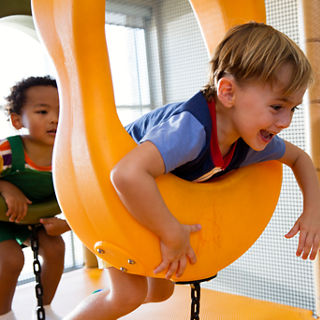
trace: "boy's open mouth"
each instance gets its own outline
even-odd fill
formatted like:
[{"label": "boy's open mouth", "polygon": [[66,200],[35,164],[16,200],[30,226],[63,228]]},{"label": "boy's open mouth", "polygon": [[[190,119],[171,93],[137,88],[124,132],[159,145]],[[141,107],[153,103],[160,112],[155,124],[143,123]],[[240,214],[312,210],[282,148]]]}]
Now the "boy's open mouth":
[{"label": "boy's open mouth", "polygon": [[264,130],[260,130],[260,135],[265,142],[270,142],[272,139],[274,135],[275,134],[268,132],[270,131]]},{"label": "boy's open mouth", "polygon": [[51,129],[53,130],[48,130],[47,133],[52,134],[56,134],[57,129],[56,131],[56,129]]}]

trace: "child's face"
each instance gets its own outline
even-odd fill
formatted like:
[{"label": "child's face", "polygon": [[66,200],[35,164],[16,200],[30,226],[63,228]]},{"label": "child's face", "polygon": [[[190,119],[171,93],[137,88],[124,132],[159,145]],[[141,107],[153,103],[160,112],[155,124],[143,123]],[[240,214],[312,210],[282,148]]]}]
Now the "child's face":
[{"label": "child's face", "polygon": [[293,93],[288,96],[284,96],[283,91],[284,86],[288,83],[292,70],[291,65],[284,65],[279,71],[277,84],[272,85],[268,84],[263,84],[259,82],[252,82],[242,87],[237,86],[235,90],[234,103],[232,114],[234,128],[239,136],[252,148],[257,151],[263,150],[275,135],[279,133],[290,125],[295,109],[302,101],[306,88],[302,88]]},{"label": "child's face", "polygon": [[39,143],[47,145],[53,145],[55,139],[58,121],[59,111],[59,101],[58,92],[56,88],[52,86],[35,86],[28,89],[25,94],[26,100],[21,111],[20,119],[19,119],[21,127],[26,127],[29,131],[29,137]]}]

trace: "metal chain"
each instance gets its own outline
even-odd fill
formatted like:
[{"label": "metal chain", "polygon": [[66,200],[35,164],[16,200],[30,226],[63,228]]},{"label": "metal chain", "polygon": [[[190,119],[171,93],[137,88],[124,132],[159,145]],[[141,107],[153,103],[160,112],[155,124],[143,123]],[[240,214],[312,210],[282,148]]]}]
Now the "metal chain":
[{"label": "metal chain", "polygon": [[191,290],[191,315],[190,320],[198,320],[200,319],[199,315],[200,311],[200,290],[201,292],[200,282],[196,281],[190,284]]},{"label": "metal chain", "polygon": [[37,319],[40,320],[45,320],[45,309],[44,311],[42,296],[43,298],[43,289],[41,281],[41,265],[38,257],[39,249],[38,233],[39,225],[31,225],[29,226],[32,232],[31,237],[31,248],[33,252],[33,258],[34,256],[33,265],[33,270],[35,277],[36,286],[35,287],[35,292],[37,300],[37,310],[36,308],[37,315]]},{"label": "metal chain", "polygon": [[191,288],[191,315],[190,320],[198,320],[200,319],[199,315],[200,311],[200,295],[201,285],[200,287],[201,282],[208,281],[213,279],[218,275],[215,275],[210,277],[193,281],[182,281],[174,282],[179,285],[184,285],[189,284]]}]

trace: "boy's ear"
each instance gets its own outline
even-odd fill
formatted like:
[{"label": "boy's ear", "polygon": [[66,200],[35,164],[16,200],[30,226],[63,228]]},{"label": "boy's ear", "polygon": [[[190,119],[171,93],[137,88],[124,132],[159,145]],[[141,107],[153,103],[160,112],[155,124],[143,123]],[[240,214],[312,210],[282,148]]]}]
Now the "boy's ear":
[{"label": "boy's ear", "polygon": [[229,77],[223,77],[218,81],[217,90],[217,96],[220,101],[224,106],[229,108],[233,106],[234,105],[235,93],[235,83],[233,78]]},{"label": "boy's ear", "polygon": [[10,119],[12,124],[14,128],[18,130],[22,128],[23,126],[21,115],[20,115],[16,113],[12,113],[10,116]]}]

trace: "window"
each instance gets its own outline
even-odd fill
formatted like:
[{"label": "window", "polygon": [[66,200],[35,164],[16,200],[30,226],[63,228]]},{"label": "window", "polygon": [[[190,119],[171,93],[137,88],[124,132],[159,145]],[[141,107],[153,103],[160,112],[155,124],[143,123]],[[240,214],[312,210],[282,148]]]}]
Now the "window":
[{"label": "window", "polygon": [[119,116],[124,124],[129,122],[146,111],[150,109],[150,95],[146,54],[145,35],[144,29],[116,25],[106,24],[106,34],[114,91],[116,105],[118,109]]},{"label": "window", "polygon": [[106,37],[112,77],[115,99],[119,117],[124,125],[132,121],[151,109],[150,96],[150,88],[148,72],[148,66],[145,33],[145,28],[144,28],[146,16],[150,12],[144,8],[138,9],[138,14],[136,10],[134,15],[129,15],[130,8],[127,6],[116,4],[110,6],[110,10],[115,10],[106,13]]}]

